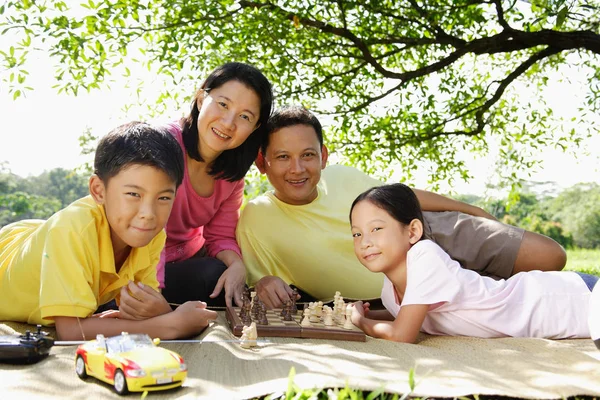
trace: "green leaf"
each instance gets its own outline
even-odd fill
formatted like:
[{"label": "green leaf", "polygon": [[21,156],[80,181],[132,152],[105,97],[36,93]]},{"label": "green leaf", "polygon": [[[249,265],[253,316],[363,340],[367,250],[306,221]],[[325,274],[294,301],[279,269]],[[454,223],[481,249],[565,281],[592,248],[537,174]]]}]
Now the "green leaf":
[{"label": "green leaf", "polygon": [[565,6],[561,8],[561,9],[558,13],[556,19],[555,27],[558,28],[562,27],[562,26],[564,23],[568,14],[568,10],[567,6]]}]

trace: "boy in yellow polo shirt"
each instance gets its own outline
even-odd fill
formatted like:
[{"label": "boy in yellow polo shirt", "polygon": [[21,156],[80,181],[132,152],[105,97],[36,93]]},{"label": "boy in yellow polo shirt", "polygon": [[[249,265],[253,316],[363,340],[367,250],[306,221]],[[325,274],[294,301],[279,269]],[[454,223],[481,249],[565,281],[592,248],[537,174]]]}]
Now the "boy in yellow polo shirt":
[{"label": "boy in yellow polo shirt", "polygon": [[[100,333],[110,337],[124,332],[147,334],[165,339],[196,335],[217,317],[215,312],[207,310],[204,302],[188,302],[173,311],[157,289],[156,268],[166,237],[163,229],[169,216],[177,188],[182,183],[184,163],[181,147],[170,133],[144,123],[134,122],[117,128],[101,139],[96,150],[94,165],[95,170],[89,182],[90,195],[73,203],[46,220],[25,220],[8,225],[0,230],[0,319],[46,325],[55,324],[58,336],[64,341],[91,338]],[[137,320],[132,316],[141,314],[122,311],[101,315],[93,315],[98,306],[120,297],[121,290],[128,290],[136,297],[143,298],[145,306],[151,305],[152,312],[147,319]]]}]

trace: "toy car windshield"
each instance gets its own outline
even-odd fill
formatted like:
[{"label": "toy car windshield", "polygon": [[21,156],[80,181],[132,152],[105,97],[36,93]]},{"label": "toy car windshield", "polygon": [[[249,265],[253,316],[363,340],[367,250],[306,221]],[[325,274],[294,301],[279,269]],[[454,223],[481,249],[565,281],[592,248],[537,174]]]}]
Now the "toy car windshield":
[{"label": "toy car windshield", "polygon": [[109,353],[113,353],[126,352],[131,351],[137,348],[142,348],[155,347],[153,342],[148,335],[140,334],[134,334],[132,335],[124,335],[112,337],[107,339],[106,343]]}]

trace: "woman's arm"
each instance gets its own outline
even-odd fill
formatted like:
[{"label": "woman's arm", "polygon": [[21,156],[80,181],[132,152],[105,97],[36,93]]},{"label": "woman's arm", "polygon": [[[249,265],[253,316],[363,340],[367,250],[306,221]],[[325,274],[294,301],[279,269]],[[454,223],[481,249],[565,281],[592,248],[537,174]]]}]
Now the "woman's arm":
[{"label": "woman's arm", "polygon": [[419,201],[423,211],[458,211],[467,214],[487,218],[492,220],[496,220],[496,218],[481,208],[431,192],[417,189],[413,189]]},{"label": "woman's arm", "polygon": [[354,306],[352,317],[352,322],[368,335],[374,337],[398,342],[411,343],[415,342],[428,310],[429,305],[411,305],[403,306],[394,321],[385,321],[368,318],[364,315],[361,308]]}]

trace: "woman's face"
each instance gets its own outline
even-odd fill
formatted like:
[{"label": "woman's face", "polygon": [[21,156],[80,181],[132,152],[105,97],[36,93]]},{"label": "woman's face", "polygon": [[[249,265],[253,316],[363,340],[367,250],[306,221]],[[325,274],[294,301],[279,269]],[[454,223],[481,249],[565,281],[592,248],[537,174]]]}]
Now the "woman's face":
[{"label": "woman's face", "polygon": [[239,81],[231,80],[220,86],[211,90],[199,98],[197,103],[199,111],[198,122],[198,131],[201,154],[204,160],[215,160],[223,151],[236,148],[241,145],[258,126],[260,114],[260,99],[256,92]]}]

